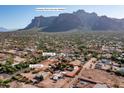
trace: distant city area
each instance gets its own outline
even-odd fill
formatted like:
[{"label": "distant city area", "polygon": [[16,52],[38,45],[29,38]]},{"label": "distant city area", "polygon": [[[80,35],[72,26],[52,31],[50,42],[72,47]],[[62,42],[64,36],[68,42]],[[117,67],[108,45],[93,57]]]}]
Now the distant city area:
[{"label": "distant city area", "polygon": [[53,17],[42,17],[44,16],[35,17],[31,22],[31,23],[24,28],[16,30],[9,32],[4,28],[0,28],[5,31],[0,31],[0,87],[3,88],[124,88],[124,30],[123,32],[124,24],[124,19],[118,19],[110,18],[106,16],[99,16],[95,13],[88,13],[83,10],[78,10],[77,12],[60,14],[59,16]]}]

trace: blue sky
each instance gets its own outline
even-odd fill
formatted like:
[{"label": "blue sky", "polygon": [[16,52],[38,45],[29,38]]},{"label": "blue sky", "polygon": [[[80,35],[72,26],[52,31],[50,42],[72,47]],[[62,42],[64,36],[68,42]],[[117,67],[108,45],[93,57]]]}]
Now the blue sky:
[{"label": "blue sky", "polygon": [[[0,5],[0,27],[3,27],[9,29],[18,29],[23,28],[28,25],[35,16],[41,16],[39,15],[48,16],[53,16],[57,15],[61,13],[70,12],[70,13],[74,11],[77,11],[79,9],[83,9],[87,12],[96,12],[99,16],[104,15],[106,15],[110,17],[119,18],[124,18],[124,6],[112,5],[110,6],[109,4],[108,6],[104,5],[90,5],[74,6],[61,6],[57,5],[59,6],[43,5],[26,5],[28,6],[20,5]],[[36,8],[65,8],[65,10],[61,11],[36,11]]]}]

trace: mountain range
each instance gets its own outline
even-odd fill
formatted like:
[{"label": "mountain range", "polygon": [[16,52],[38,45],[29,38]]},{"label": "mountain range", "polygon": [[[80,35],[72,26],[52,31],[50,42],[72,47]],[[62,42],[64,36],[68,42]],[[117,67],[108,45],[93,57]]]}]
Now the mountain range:
[{"label": "mountain range", "polygon": [[0,28],[0,32],[4,32],[8,31],[8,29],[1,27]]},{"label": "mountain range", "polygon": [[110,30],[115,31],[123,31],[124,29],[124,19],[111,18],[106,16],[98,16],[95,12],[91,13],[86,12],[83,10],[78,10],[78,11],[71,13],[64,13],[60,14],[57,16],[52,16],[48,17],[40,16],[34,18],[31,22],[25,29],[38,28],[42,28],[43,31],[48,32],[58,32],[67,31],[78,28],[85,29],[83,28],[96,31],[98,30],[99,31],[104,31],[102,30],[106,31]]}]

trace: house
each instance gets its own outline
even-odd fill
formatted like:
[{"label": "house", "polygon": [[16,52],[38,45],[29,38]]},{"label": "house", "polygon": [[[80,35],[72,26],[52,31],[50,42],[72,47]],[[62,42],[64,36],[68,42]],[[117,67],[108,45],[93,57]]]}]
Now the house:
[{"label": "house", "polygon": [[101,59],[100,61],[101,63],[109,65],[112,64],[111,60],[105,59]]},{"label": "house", "polygon": [[96,84],[96,86],[95,84],[93,88],[108,88],[110,87],[105,84]]},{"label": "house", "polygon": [[109,51],[109,47],[104,45],[102,47],[102,51]]},{"label": "house", "polygon": [[41,55],[46,56],[56,56],[56,53],[50,52],[43,52],[43,54]]},{"label": "house", "polygon": [[102,54],[103,59],[104,58],[108,58],[108,59],[112,57],[112,54],[106,53],[107,54]]},{"label": "house", "polygon": [[37,80],[37,82],[41,81],[45,78],[41,75],[43,74],[39,75],[36,75],[33,79]]},{"label": "house", "polygon": [[24,49],[28,52],[34,52],[36,50],[33,48],[28,48],[28,47]]},{"label": "house", "polygon": [[63,56],[64,57],[68,55],[64,53],[60,53],[60,54],[57,55],[59,56]]},{"label": "house", "polygon": [[35,64],[31,65],[30,63],[29,67],[32,68],[43,68],[45,66],[42,64]]},{"label": "house", "polygon": [[100,59],[102,60],[99,60],[97,64],[95,66],[96,69],[108,70],[112,68],[111,67],[112,62],[110,60],[104,59]]},{"label": "house", "polygon": [[53,75],[52,79],[56,81],[59,79],[63,78],[64,77],[63,73],[59,72],[61,73],[57,73],[53,74]]},{"label": "house", "polygon": [[96,69],[108,70],[112,68],[111,67],[110,65],[106,65],[102,63],[97,63],[95,66]]}]

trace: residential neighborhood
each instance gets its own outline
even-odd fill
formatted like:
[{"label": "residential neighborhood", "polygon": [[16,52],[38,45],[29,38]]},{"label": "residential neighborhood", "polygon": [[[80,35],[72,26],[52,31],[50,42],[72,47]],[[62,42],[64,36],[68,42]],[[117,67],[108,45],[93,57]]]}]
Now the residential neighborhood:
[{"label": "residential neighborhood", "polygon": [[[1,38],[0,49],[0,87],[15,88],[112,88],[114,87],[119,88],[123,88],[124,86],[124,41],[123,33],[117,33],[116,38],[111,36],[115,36],[116,35],[112,32],[105,33],[103,32],[82,32],[76,33],[78,32],[52,33],[39,33],[38,31],[38,35],[36,32],[34,38],[30,38],[35,34],[29,33],[31,34],[29,37],[24,34],[13,33],[13,34],[9,33],[5,33],[9,35],[9,37],[5,38],[6,37]],[[101,35],[105,34],[105,36]]]}]

